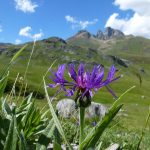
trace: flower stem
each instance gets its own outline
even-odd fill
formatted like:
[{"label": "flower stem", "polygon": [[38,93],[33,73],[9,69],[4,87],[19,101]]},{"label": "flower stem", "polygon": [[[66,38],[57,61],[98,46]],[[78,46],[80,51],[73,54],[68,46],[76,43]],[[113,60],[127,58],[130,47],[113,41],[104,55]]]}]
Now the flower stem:
[{"label": "flower stem", "polygon": [[[83,143],[84,135],[84,120],[85,112],[85,108],[84,107],[80,107],[79,109],[80,113],[79,111],[80,115],[79,113],[80,117],[79,115],[80,127],[80,132],[79,145],[81,145],[82,141]],[[80,147],[81,146],[79,146],[79,147]]]}]

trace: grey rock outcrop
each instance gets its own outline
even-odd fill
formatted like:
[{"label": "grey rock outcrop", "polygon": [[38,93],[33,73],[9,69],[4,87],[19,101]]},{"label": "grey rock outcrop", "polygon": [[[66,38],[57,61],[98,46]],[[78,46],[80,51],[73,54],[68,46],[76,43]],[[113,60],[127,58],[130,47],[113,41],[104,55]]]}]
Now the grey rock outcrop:
[{"label": "grey rock outcrop", "polygon": [[[56,110],[58,111],[58,115],[64,118],[78,117],[78,111],[77,107],[75,103],[72,99],[63,99],[59,101],[56,106]],[[103,105],[98,103],[92,102],[90,106],[86,108],[85,118],[90,119],[90,118],[99,117],[100,119],[105,116],[106,112],[107,112],[107,108]]]},{"label": "grey rock outcrop", "polygon": [[103,32],[100,30],[99,29],[95,37],[102,40],[105,39]]},{"label": "grey rock outcrop", "polygon": [[80,39],[88,39],[86,40],[94,38],[97,39],[104,40],[108,40],[114,38],[121,38],[125,37],[124,33],[119,30],[111,28],[112,27],[107,27],[103,33],[101,30],[98,30],[96,34],[97,35],[92,34],[86,30],[81,30],[77,32],[78,33],[73,36],[67,39],[69,42],[69,40]]},{"label": "grey rock outcrop", "polygon": [[124,33],[119,30],[114,29],[110,27],[107,27],[104,32],[103,35],[104,33],[104,39],[118,38],[124,37]]},{"label": "grey rock outcrop", "polygon": [[68,44],[67,43],[64,39],[57,37],[51,37],[47,39],[43,39],[44,42],[49,43],[55,43],[60,42],[64,44]]},{"label": "grey rock outcrop", "polygon": [[97,35],[96,33],[95,38],[102,40],[106,40],[114,38],[121,38],[125,36],[124,33],[119,30],[114,29],[110,27],[107,27],[103,33],[101,30],[98,30]]}]

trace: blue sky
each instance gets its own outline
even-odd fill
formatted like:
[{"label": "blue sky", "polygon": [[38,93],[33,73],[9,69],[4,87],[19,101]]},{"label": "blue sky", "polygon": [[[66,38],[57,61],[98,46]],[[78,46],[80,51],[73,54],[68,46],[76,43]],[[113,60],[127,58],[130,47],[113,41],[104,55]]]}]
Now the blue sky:
[{"label": "blue sky", "polygon": [[[149,0],[143,0],[143,9],[140,8],[140,4],[137,8],[137,0],[77,0],[0,0],[0,42],[22,43],[28,41],[35,39],[41,39],[46,38],[52,36],[58,36],[66,39],[76,33],[78,30],[85,29],[92,33],[96,33],[98,29],[104,30],[105,26],[110,26],[119,29],[128,34],[141,35],[147,37],[146,32],[150,30],[150,26],[146,27],[146,29],[138,33],[137,34],[137,30],[142,27],[144,21],[141,21],[140,26],[136,27],[136,21],[140,20],[143,15],[147,16],[146,20],[150,19],[148,15],[149,15],[148,7],[145,8]],[[137,29],[133,33],[132,28],[136,28]],[[129,29],[128,26],[134,26]]]}]

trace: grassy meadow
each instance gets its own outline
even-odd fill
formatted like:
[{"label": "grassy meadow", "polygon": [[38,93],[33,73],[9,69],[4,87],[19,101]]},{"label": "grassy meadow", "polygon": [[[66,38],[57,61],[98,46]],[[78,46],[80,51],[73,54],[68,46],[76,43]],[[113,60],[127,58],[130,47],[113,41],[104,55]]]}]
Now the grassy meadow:
[{"label": "grassy meadow", "polygon": [[[115,121],[110,126],[103,135],[102,138],[103,147],[105,148],[112,143],[120,143],[126,145],[127,149],[136,149],[137,142],[146,123],[146,119],[149,111],[150,101],[150,50],[149,52],[150,45],[150,41],[146,39],[139,37],[129,37],[131,38],[122,39],[114,41],[109,41],[105,43],[99,43],[96,41],[87,41],[83,40],[77,41],[68,41],[67,45],[59,41],[55,43],[42,41],[37,41],[35,46],[29,67],[27,71],[26,78],[23,80],[27,64],[29,61],[29,57],[33,48],[33,43],[28,43],[27,47],[19,57],[13,63],[9,71],[10,71],[5,95],[9,94],[12,87],[16,79],[17,80],[16,87],[17,87],[16,94],[11,100],[19,105],[22,101],[22,93],[20,98],[17,98],[20,89],[23,82],[23,90],[27,83],[27,96],[30,92],[34,92],[33,98],[35,99],[35,105],[40,109],[48,110],[48,106],[45,95],[43,84],[43,75],[45,78],[46,84],[51,83],[49,77],[51,74],[50,70],[46,75],[45,74],[54,61],[56,62],[52,65],[52,70],[56,70],[58,65],[64,63],[68,64],[73,61],[77,65],[81,62],[85,62],[90,70],[93,64],[103,64],[106,70],[105,77],[111,65],[114,64],[118,70],[117,75],[122,75],[123,77],[109,85],[112,86],[111,87],[118,97],[128,89],[135,85],[136,87],[122,98],[120,102],[124,104],[117,116]],[[109,107],[113,104],[115,100],[109,92],[104,88],[102,88],[95,94],[92,100],[95,102],[101,103]],[[7,51],[0,55],[0,73],[2,71],[11,59],[15,52],[23,45],[15,46],[14,45],[9,47]],[[150,137],[149,130],[149,123],[146,128],[146,132],[145,136],[141,145],[142,149],[148,150],[149,146],[149,141]],[[71,133],[67,133],[72,131],[76,128],[73,126],[68,124],[69,127],[63,126],[69,140],[71,138],[71,142],[77,139],[72,139]],[[109,56],[113,56],[112,55],[124,61],[129,67],[124,67],[117,62],[116,60],[112,60]],[[55,99],[54,106],[59,99],[65,98],[64,93],[60,93]],[[48,89],[48,92],[51,98],[55,93],[56,89]],[[92,126],[88,125],[87,131]],[[64,76],[68,77],[68,73]],[[90,42],[87,44],[84,42]],[[65,120],[63,122],[65,125]],[[18,74],[18,78],[16,78]],[[51,116],[50,114],[47,116]],[[69,129],[67,132],[68,127]]]}]

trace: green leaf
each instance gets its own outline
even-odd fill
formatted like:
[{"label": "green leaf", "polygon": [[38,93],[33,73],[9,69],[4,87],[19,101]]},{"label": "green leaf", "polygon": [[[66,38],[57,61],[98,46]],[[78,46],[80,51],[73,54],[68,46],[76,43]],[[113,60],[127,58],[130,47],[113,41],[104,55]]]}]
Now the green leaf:
[{"label": "green leaf", "polygon": [[114,102],[112,106],[109,110],[108,112],[101,121],[97,124],[95,128],[92,129],[90,133],[89,133],[85,139],[81,144],[79,147],[80,147],[80,150],[90,148],[94,148],[94,147],[99,139],[100,139],[100,137],[104,131],[108,126],[109,124],[116,115],[123,105],[124,104],[119,104],[120,101],[123,96],[128,92],[132,90],[135,86],[134,86],[130,88],[126,91]]},{"label": "green leaf", "polygon": [[18,132],[19,136],[19,150],[27,150],[27,146],[26,142],[23,131],[22,130],[19,134]]},{"label": "green leaf", "polygon": [[16,126],[16,119],[14,115],[13,115],[11,120],[9,128],[7,138],[6,136],[6,140],[4,146],[4,150],[16,150],[18,137]]},{"label": "green leaf", "polygon": [[1,80],[0,78],[0,98],[3,96],[5,88],[7,83],[9,73],[9,71],[6,76],[5,74],[2,78]]},{"label": "green leaf", "polygon": [[4,115],[7,116],[12,114],[12,113],[11,109],[6,100],[5,98],[2,102],[2,110],[1,110]]},{"label": "green leaf", "polygon": [[56,114],[53,107],[50,99],[49,98],[46,86],[45,80],[43,78],[44,82],[44,87],[46,95],[47,100],[49,105],[50,111],[54,120],[54,122],[60,134],[67,145],[68,145],[69,149],[74,149],[72,147],[67,140],[65,136],[65,134],[62,127]]},{"label": "green leaf", "polygon": [[5,117],[0,114],[0,150],[3,149],[6,138],[7,137],[10,124],[10,120],[6,119]]},{"label": "green leaf", "polygon": [[28,105],[27,111],[25,115],[22,120],[22,121],[24,128],[29,118],[32,113],[34,104],[34,101],[32,102]]},{"label": "green leaf", "polygon": [[14,61],[19,57],[22,52],[27,46],[26,44],[25,46],[24,46],[15,54],[7,66],[6,64],[6,67],[5,67],[3,72],[1,76],[2,79],[3,75],[4,77],[7,71],[8,73],[9,68]]},{"label": "green leaf", "polygon": [[38,140],[38,143],[36,145],[36,150],[46,150],[48,145],[49,144],[51,140],[55,129],[55,125],[53,119],[51,120],[50,121],[48,125],[45,129],[41,134]]},{"label": "green leaf", "polygon": [[13,62],[19,57],[22,52],[26,47],[28,45],[26,45],[20,49],[13,57],[9,63],[5,68],[0,77],[0,97],[2,97],[7,83],[9,72],[8,73],[9,68],[12,63]]},{"label": "green leaf", "polygon": [[54,140],[53,145],[53,149],[55,150],[59,149],[57,150],[61,150],[61,143],[62,143],[61,139],[60,134],[57,128],[55,126],[54,135]]},{"label": "green leaf", "polygon": [[95,149],[96,150],[101,150],[102,144],[102,143],[101,141]]},{"label": "green leaf", "polygon": [[13,57],[10,62],[10,64],[18,58],[23,51],[27,46],[28,45],[24,45]]},{"label": "green leaf", "polygon": [[120,105],[116,107],[111,108],[109,111],[102,120],[102,121],[99,122],[91,131],[87,136],[86,138],[82,143],[80,147],[80,149],[94,148],[94,147],[100,138],[105,129],[107,128],[109,124],[116,115],[121,108],[122,108],[123,104]]},{"label": "green leaf", "polygon": [[61,145],[59,143],[55,142],[54,141],[53,148],[55,150],[62,150]]}]

